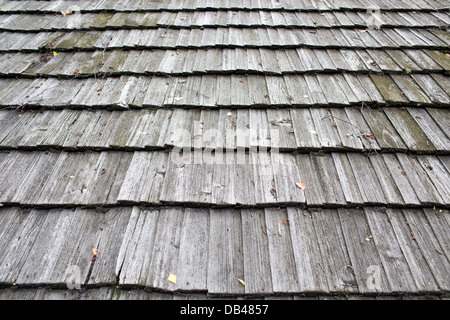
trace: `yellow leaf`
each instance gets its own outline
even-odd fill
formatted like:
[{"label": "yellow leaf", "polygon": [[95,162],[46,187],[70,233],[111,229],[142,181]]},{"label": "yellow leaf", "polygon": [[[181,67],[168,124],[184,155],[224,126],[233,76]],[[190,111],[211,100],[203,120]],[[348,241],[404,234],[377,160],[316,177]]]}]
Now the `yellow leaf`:
[{"label": "yellow leaf", "polygon": [[94,256],[97,256],[98,255],[98,251],[97,248],[94,247],[92,250]]},{"label": "yellow leaf", "polygon": [[245,286],[245,282],[241,279],[233,277],[235,279],[240,282],[243,286]]},{"label": "yellow leaf", "polygon": [[57,52],[55,51],[53,51],[53,56],[56,56],[57,54]]},{"label": "yellow leaf", "polygon": [[168,281],[174,284],[176,284],[176,279],[177,279],[176,275],[173,274],[169,274]]},{"label": "yellow leaf", "polygon": [[306,188],[306,185],[303,183],[297,182],[296,185],[297,187],[303,190],[307,189]]}]

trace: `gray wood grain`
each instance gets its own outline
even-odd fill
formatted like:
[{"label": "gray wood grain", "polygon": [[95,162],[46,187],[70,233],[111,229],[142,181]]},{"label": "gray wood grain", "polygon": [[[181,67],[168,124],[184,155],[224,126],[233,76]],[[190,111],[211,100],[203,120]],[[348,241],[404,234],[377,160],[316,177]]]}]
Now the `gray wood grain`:
[{"label": "gray wood grain", "polygon": [[408,111],[414,119],[418,125],[429,139],[431,143],[435,146],[437,150],[448,150],[450,147],[450,141],[445,134],[441,131],[439,127],[425,109],[408,108]]},{"label": "gray wood grain", "polygon": [[383,148],[394,150],[404,150],[407,148],[405,144],[400,136],[390,122],[386,115],[380,110],[371,110],[363,109],[362,114],[367,122],[379,146]]},{"label": "gray wood grain", "polygon": [[309,109],[305,108],[303,109],[292,109],[290,110],[292,121],[292,125],[294,132],[296,143],[297,148],[320,148],[320,144],[317,131],[316,130],[314,122]]},{"label": "gray wood grain", "polygon": [[[95,247],[98,251],[94,266],[89,279],[89,283],[99,285],[106,285],[119,282],[120,276],[120,272],[116,272],[116,267],[119,263],[122,268],[122,261],[118,261],[118,255],[124,242],[125,235],[135,208],[131,207],[118,207],[108,210],[103,216],[99,216],[100,213],[97,210],[93,213],[99,221],[97,226],[98,228],[94,233],[96,242]],[[78,212],[81,217],[84,212]],[[86,245],[86,250],[90,249]],[[84,260],[85,255],[81,256]],[[89,259],[93,256],[87,256]]]},{"label": "gray wood grain", "polygon": [[373,155],[369,157],[370,163],[374,170],[382,188],[387,203],[395,205],[400,205],[404,204],[404,201],[392,175],[390,173],[381,155]]},{"label": "gray wood grain", "polygon": [[449,202],[450,194],[450,190],[448,185],[449,173],[443,164],[439,160],[436,156],[418,156],[417,159],[420,164],[430,179],[433,183],[435,189],[441,196],[445,204]]},{"label": "gray wood grain", "polygon": [[430,269],[424,255],[422,253],[414,235],[409,227],[406,219],[402,211],[398,209],[387,209],[386,213],[387,219],[395,233],[395,236],[399,244],[410,269],[416,285],[419,291],[429,292],[437,290],[438,286]]},{"label": "gray wood grain", "polygon": [[347,156],[351,166],[356,179],[357,184],[361,193],[364,203],[373,203],[382,204],[386,203],[386,199],[384,195],[378,178],[373,168],[370,164],[370,160],[365,156],[359,154],[353,153],[348,153]]},{"label": "gray wood grain", "polygon": [[397,157],[402,167],[416,194],[419,199],[423,204],[430,203],[436,204],[437,203],[444,203],[439,193],[434,186],[433,182],[428,178],[428,176],[417,160],[410,157],[404,154],[397,154]]},{"label": "gray wood grain", "polygon": [[394,154],[383,154],[382,157],[386,166],[387,170],[388,170],[390,175],[394,181],[402,197],[404,202],[409,205],[419,205],[420,202],[410,182],[406,176],[406,174],[402,167],[397,158]]},{"label": "gray wood grain", "polygon": [[296,144],[292,123],[290,111],[285,109],[283,110],[277,110],[267,109],[267,118],[269,123],[271,142],[271,148],[278,148],[279,150],[288,149],[296,149]]},{"label": "gray wood grain", "polygon": [[144,210],[134,207],[130,215],[130,219],[124,232],[122,243],[117,253],[117,262],[115,266],[115,273],[119,280],[119,284],[145,285],[152,256],[151,255],[155,241],[156,229],[160,211],[156,209]]},{"label": "gray wood grain", "polygon": [[325,201],[325,194],[320,183],[319,179],[318,174],[313,165],[311,159],[309,155],[297,155],[296,158],[299,173],[300,177],[300,183],[304,183],[306,185],[305,192],[306,203],[311,206],[321,206]]},{"label": "gray wood grain", "polygon": [[329,292],[329,288],[325,272],[325,266],[323,262],[323,259],[320,253],[320,249],[316,233],[314,229],[313,219],[310,212],[294,208],[288,208],[288,221],[291,234],[295,260],[296,262],[298,279],[300,291],[305,292]]},{"label": "gray wood grain", "polygon": [[347,203],[363,204],[363,199],[360,192],[354,175],[349,161],[346,154],[340,153],[332,153],[333,162],[336,169],[337,179],[338,177],[344,195]]},{"label": "gray wood grain", "polygon": [[373,240],[369,238],[372,234],[363,211],[353,209],[338,209],[339,216],[345,241],[350,259],[350,265],[355,274],[359,293],[392,292],[387,280],[386,274],[381,265],[382,262],[379,256],[377,249]]},{"label": "gray wood grain", "polygon": [[[184,211],[184,219],[182,223],[182,227],[179,252],[176,290],[189,291],[205,291],[207,288],[207,280],[209,241],[209,210],[201,209],[192,209],[186,208]],[[177,214],[175,211],[171,214]]]},{"label": "gray wood grain", "polygon": [[439,242],[434,233],[429,223],[427,216],[430,212],[428,214],[416,209],[404,209],[403,212],[409,227],[420,248],[435,279],[441,289],[448,288],[449,286],[449,280],[442,271],[447,269],[449,264],[448,259],[445,255],[444,249]]},{"label": "gray wood grain", "polygon": [[393,292],[413,292],[417,291],[413,275],[409,267],[393,230],[386,215],[373,208],[365,208],[364,211],[371,231],[372,239],[374,242],[383,265],[390,287]]},{"label": "gray wood grain", "polygon": [[159,213],[158,223],[155,236],[153,249],[151,255],[151,260],[147,274],[146,285],[152,288],[159,288],[166,291],[175,291],[175,284],[167,280],[170,274],[177,275],[179,265],[178,263],[183,219],[184,215],[184,210],[180,208],[171,208],[169,209],[162,209]]},{"label": "gray wood grain", "polygon": [[230,209],[215,209],[210,211],[210,231],[209,238],[208,267],[207,282],[208,292],[212,294],[224,295],[241,294],[245,293],[245,288],[237,279],[245,281],[244,266],[244,255],[242,244],[242,225],[241,216],[238,211]]},{"label": "gray wood grain", "polygon": [[350,264],[350,258],[348,254],[338,214],[336,210],[322,210],[311,213],[311,219],[313,220],[315,232],[316,232],[325,272],[330,292],[357,292],[358,290],[355,276],[351,269],[346,267]]},{"label": "gray wood grain", "polygon": [[262,231],[266,229],[264,213],[262,209],[258,210],[250,209],[245,210],[241,210],[242,228],[242,239],[244,263],[245,289],[245,294],[264,295],[269,294],[273,292],[272,285],[272,280],[270,262],[268,236]]},{"label": "gray wood grain", "polygon": [[299,291],[299,287],[297,271],[289,226],[288,221],[288,217],[286,209],[265,209],[265,222],[261,227],[261,232],[266,233],[268,240],[268,248],[270,260],[270,266],[272,281],[272,285],[274,293],[286,293]]},{"label": "gray wood grain", "polygon": [[278,203],[305,203],[305,196],[303,191],[297,185],[297,183],[301,183],[300,175],[297,167],[295,158],[293,156],[289,155],[271,152],[271,157],[273,174],[275,182],[275,187]]},{"label": "gray wood grain", "polygon": [[318,183],[322,191],[324,196],[324,200],[323,204],[327,204],[332,205],[340,204],[342,205],[346,203],[344,194],[341,185],[339,181],[339,177],[336,171],[331,155],[319,155],[311,154],[310,156],[313,170],[315,171],[318,179]]}]

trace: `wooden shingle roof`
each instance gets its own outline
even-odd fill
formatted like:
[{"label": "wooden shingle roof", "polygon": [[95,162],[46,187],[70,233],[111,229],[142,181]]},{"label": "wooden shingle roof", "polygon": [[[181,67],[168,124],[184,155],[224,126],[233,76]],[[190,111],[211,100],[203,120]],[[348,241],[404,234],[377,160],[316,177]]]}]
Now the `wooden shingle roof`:
[{"label": "wooden shingle roof", "polygon": [[391,295],[401,298],[430,296],[440,299],[449,295],[450,219],[450,50],[450,6],[447,0],[254,0],[12,1],[0,0],[0,286],[0,299],[209,299],[225,296],[229,298],[300,299],[308,297],[380,298]]}]

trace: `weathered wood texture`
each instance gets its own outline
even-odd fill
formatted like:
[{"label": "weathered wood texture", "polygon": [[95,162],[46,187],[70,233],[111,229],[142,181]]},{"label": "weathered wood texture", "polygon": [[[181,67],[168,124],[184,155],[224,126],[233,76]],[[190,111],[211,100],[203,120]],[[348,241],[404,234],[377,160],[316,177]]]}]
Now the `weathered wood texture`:
[{"label": "weathered wood texture", "polygon": [[[435,300],[447,297],[449,291],[450,119],[448,110],[450,105],[449,4],[442,0],[371,0],[139,1],[0,1],[0,286],[0,299],[172,299],[237,298],[296,299],[341,297],[347,299],[417,298],[429,293]],[[375,4],[381,10],[368,10]],[[61,290],[77,287],[85,290]]]},{"label": "weathered wood texture", "polygon": [[4,151],[0,167],[2,171],[0,202],[7,205],[16,204],[47,207],[87,205],[93,207],[104,205],[127,204],[192,204],[209,206],[260,205],[274,205],[305,204],[311,206],[357,206],[363,204],[385,205],[397,207],[405,205],[448,206],[450,193],[447,184],[449,179],[448,156],[423,156],[411,157],[402,153],[364,155],[359,153],[307,154],[295,155],[262,149],[258,151],[252,150],[248,153],[234,150],[212,154],[190,149],[182,154],[176,149],[174,151],[98,152],[48,152]]},{"label": "weathered wood texture", "polygon": [[116,111],[97,110],[93,111],[70,110],[64,111],[49,110],[38,113],[32,111],[20,112],[0,110],[0,148],[29,150],[53,147],[69,151],[102,150],[151,150],[173,148],[233,149],[259,147],[273,148],[282,151],[315,151],[324,150],[373,152],[378,151],[398,151],[420,153],[447,153],[450,146],[447,129],[448,121],[445,110],[438,109],[410,108],[403,110],[392,108],[365,110],[351,107],[343,108],[330,108],[328,112],[321,107],[289,109],[223,109],[215,110],[179,109],[151,109]]},{"label": "weathered wood texture", "polygon": [[[47,285],[53,287],[72,285],[111,286],[117,284],[168,292],[192,293],[199,292],[215,295],[235,295],[262,296],[309,293],[334,294],[376,293],[383,294],[406,294],[414,292],[441,294],[449,289],[447,250],[448,239],[447,228],[448,211],[418,210],[387,210],[375,207],[362,210],[306,210],[290,207],[286,210],[272,209],[245,209],[241,210],[190,208],[153,208],[123,207],[100,211],[83,209],[31,210],[16,208],[0,208],[2,239],[8,239],[0,248],[2,274],[1,283],[5,285]],[[175,275],[177,280],[171,281],[170,275]],[[93,249],[97,249],[95,259]]]}]

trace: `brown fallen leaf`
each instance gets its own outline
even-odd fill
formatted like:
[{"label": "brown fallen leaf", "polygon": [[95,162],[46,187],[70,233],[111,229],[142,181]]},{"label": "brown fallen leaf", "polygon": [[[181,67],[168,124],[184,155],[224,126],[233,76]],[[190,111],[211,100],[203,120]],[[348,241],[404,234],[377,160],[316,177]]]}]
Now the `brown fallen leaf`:
[{"label": "brown fallen leaf", "polygon": [[351,273],[354,274],[354,268],[350,265],[346,265],[345,270],[350,269]]},{"label": "brown fallen leaf", "polygon": [[240,83],[244,83],[244,81],[243,80],[239,80]]},{"label": "brown fallen leaf", "polygon": [[77,69],[73,71],[72,70],[72,74],[76,74],[79,73],[79,70]]},{"label": "brown fallen leaf", "polygon": [[285,225],[287,224],[289,220],[288,219],[284,219],[282,222],[282,224],[286,224]]},{"label": "brown fallen leaf", "polygon": [[261,227],[262,231],[266,236],[267,234],[267,233],[262,224]]},{"label": "brown fallen leaf", "polygon": [[271,188],[270,191],[271,195],[274,197],[276,197],[276,189],[275,188]]},{"label": "brown fallen leaf", "polygon": [[435,250],[435,251],[441,255],[443,255],[443,252],[439,251],[436,247]]},{"label": "brown fallen leaf", "polygon": [[298,182],[297,181],[296,186],[304,191],[306,189],[306,185],[303,183]]},{"label": "brown fallen leaf", "polygon": [[68,15],[70,12],[68,10],[64,10],[60,12],[62,13],[61,14],[64,16]]},{"label": "brown fallen leaf", "polygon": [[94,256],[96,257],[98,255],[98,251],[97,248],[94,247],[92,250]]}]

